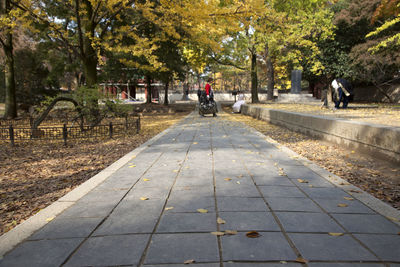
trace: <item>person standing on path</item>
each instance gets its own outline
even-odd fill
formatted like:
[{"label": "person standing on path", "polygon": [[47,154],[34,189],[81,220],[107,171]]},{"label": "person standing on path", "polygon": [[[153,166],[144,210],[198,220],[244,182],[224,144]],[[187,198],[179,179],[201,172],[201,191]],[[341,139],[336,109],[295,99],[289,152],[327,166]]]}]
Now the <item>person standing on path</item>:
[{"label": "person standing on path", "polygon": [[346,109],[349,101],[349,96],[351,95],[352,91],[352,87],[350,83],[346,80],[341,78],[337,78],[332,81],[332,86],[334,89],[333,95],[333,99],[335,103],[335,108],[338,109],[340,105],[341,102],[343,102],[343,108]]},{"label": "person standing on path", "polygon": [[215,118],[217,115],[216,113],[218,112],[216,104],[214,100],[214,95],[211,84],[213,80],[211,77],[209,79],[208,77],[207,84],[205,86],[205,90],[206,94],[207,104],[211,103],[211,104],[215,105],[215,113],[214,111],[213,115]]}]

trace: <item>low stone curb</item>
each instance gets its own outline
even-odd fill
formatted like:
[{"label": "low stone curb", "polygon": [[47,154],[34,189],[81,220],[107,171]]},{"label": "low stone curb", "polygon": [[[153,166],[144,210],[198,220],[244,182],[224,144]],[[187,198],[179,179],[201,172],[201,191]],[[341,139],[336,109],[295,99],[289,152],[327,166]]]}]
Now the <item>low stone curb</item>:
[{"label": "low stone curb", "polygon": [[[13,249],[17,245],[52,220],[56,216],[71,206],[77,201],[97,186],[104,181],[116,171],[149,146],[155,142],[160,138],[169,132],[181,122],[179,122],[155,136],[127,154],[79,186],[36,214],[31,217],[8,232],[0,236],[0,259],[9,251]],[[187,118],[190,114],[180,120],[182,121]]]},{"label": "low stone curb", "polygon": [[242,105],[241,110],[242,114],[246,115],[278,125],[283,126],[289,129],[319,138],[348,147],[350,149],[354,149],[366,152],[394,162],[400,162],[400,134],[400,127],[395,127],[348,120],[340,118],[334,118],[318,115],[307,114],[289,111],[273,109],[251,105]]}]

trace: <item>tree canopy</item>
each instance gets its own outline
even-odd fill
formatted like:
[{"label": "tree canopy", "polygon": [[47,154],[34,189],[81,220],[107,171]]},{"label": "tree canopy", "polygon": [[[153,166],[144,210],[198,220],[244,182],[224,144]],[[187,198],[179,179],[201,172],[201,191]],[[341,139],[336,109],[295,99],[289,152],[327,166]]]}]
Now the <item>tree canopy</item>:
[{"label": "tree canopy", "polygon": [[[273,88],[288,88],[291,69],[302,69],[306,78],[310,81],[338,76],[345,77],[354,81],[362,81],[377,84],[390,80],[398,69],[400,61],[398,55],[400,25],[399,0],[295,0],[291,1],[279,0],[186,0],[180,1],[156,0],[29,0],[0,0],[0,39],[4,64],[7,116],[15,117],[15,92],[21,89],[23,77],[14,77],[15,66],[14,57],[23,58],[35,54],[35,60],[29,61],[31,65],[41,65],[37,68],[26,68],[41,74],[43,78],[39,84],[44,87],[58,87],[57,83],[67,83],[70,89],[73,76],[78,80],[78,86],[83,85],[94,89],[101,79],[122,73],[111,69],[128,69],[149,79],[157,79],[166,83],[175,78],[184,80],[188,70],[199,77],[211,70],[222,70],[232,77],[239,77],[238,73],[247,72],[251,78],[252,102],[258,102],[258,88],[267,88],[271,100]],[[18,52],[13,50],[13,37],[17,32],[29,37],[31,52]]]}]

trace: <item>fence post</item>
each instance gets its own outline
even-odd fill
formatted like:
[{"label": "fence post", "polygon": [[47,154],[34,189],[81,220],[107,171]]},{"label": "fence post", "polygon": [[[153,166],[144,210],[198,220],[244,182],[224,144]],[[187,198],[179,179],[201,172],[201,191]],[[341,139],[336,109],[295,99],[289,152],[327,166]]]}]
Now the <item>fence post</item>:
[{"label": "fence post", "polygon": [[136,126],[137,129],[137,132],[135,133],[139,134],[141,125],[140,124],[140,116],[139,116],[136,122],[137,126],[136,124],[137,128]]},{"label": "fence post", "polygon": [[14,146],[15,142],[14,144],[14,129],[12,125],[10,125],[9,128],[9,133],[11,145]]},{"label": "fence post", "polygon": [[63,136],[64,144],[66,147],[67,143],[67,139],[68,133],[66,124],[64,124],[63,127]]},{"label": "fence post", "polygon": [[111,121],[109,124],[109,137],[112,138],[113,134],[113,126]]}]

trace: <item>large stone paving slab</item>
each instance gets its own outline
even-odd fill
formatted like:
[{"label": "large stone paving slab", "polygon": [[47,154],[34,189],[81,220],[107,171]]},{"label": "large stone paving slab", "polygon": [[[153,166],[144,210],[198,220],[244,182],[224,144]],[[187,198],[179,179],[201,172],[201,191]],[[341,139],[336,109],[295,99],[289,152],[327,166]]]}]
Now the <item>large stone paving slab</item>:
[{"label": "large stone paving slab", "polygon": [[217,237],[209,233],[204,233],[202,234],[157,234],[153,236],[148,253],[145,260],[145,264],[156,264],[179,263],[183,263],[188,260],[194,260],[199,263],[210,262],[218,262],[219,260]]},{"label": "large stone paving slab", "polygon": [[224,236],[221,238],[222,242],[223,259],[227,261],[255,261],[294,260],[297,258],[290,246],[288,242],[284,237],[282,233],[276,232],[277,233],[260,232],[261,236],[257,238],[248,238],[243,232],[233,236]]},{"label": "large stone paving slab", "polygon": [[319,260],[330,261],[335,260],[350,261],[370,261],[379,260],[374,255],[362,246],[354,239],[350,235],[336,236],[331,236],[327,234],[288,234],[305,259],[312,261],[313,260]]},{"label": "large stone paving slab", "polygon": [[149,235],[122,235],[119,236],[92,237],[85,241],[78,251],[74,254],[72,256],[65,266],[105,266],[128,265],[136,265],[139,261],[148,241]]},{"label": "large stone paving slab", "polygon": [[24,266],[41,267],[45,267],[60,266],[67,258],[70,253],[81,243],[83,239],[76,238],[78,239],[65,239],[49,240],[31,241],[25,242],[20,245],[15,249],[8,254],[0,263],[0,267],[19,267]]},{"label": "large stone paving slab", "polygon": [[[204,267],[247,267],[304,266],[294,261],[300,256],[308,260],[307,266],[354,266],[359,267],[400,266],[399,226],[379,214],[323,177],[327,172],[313,170],[302,164],[298,157],[289,156],[276,144],[268,143],[263,136],[253,130],[238,123],[226,121],[222,118],[202,117],[193,114],[151,144],[145,147],[92,191],[39,230],[0,260],[0,266],[121,266],[168,266],[172,267],[185,266],[184,261],[193,260],[193,266]],[[216,236],[214,231],[237,230],[237,235]],[[260,235],[257,239],[246,236],[247,231],[258,231]],[[343,236],[331,236],[332,233],[343,233]]]}]

